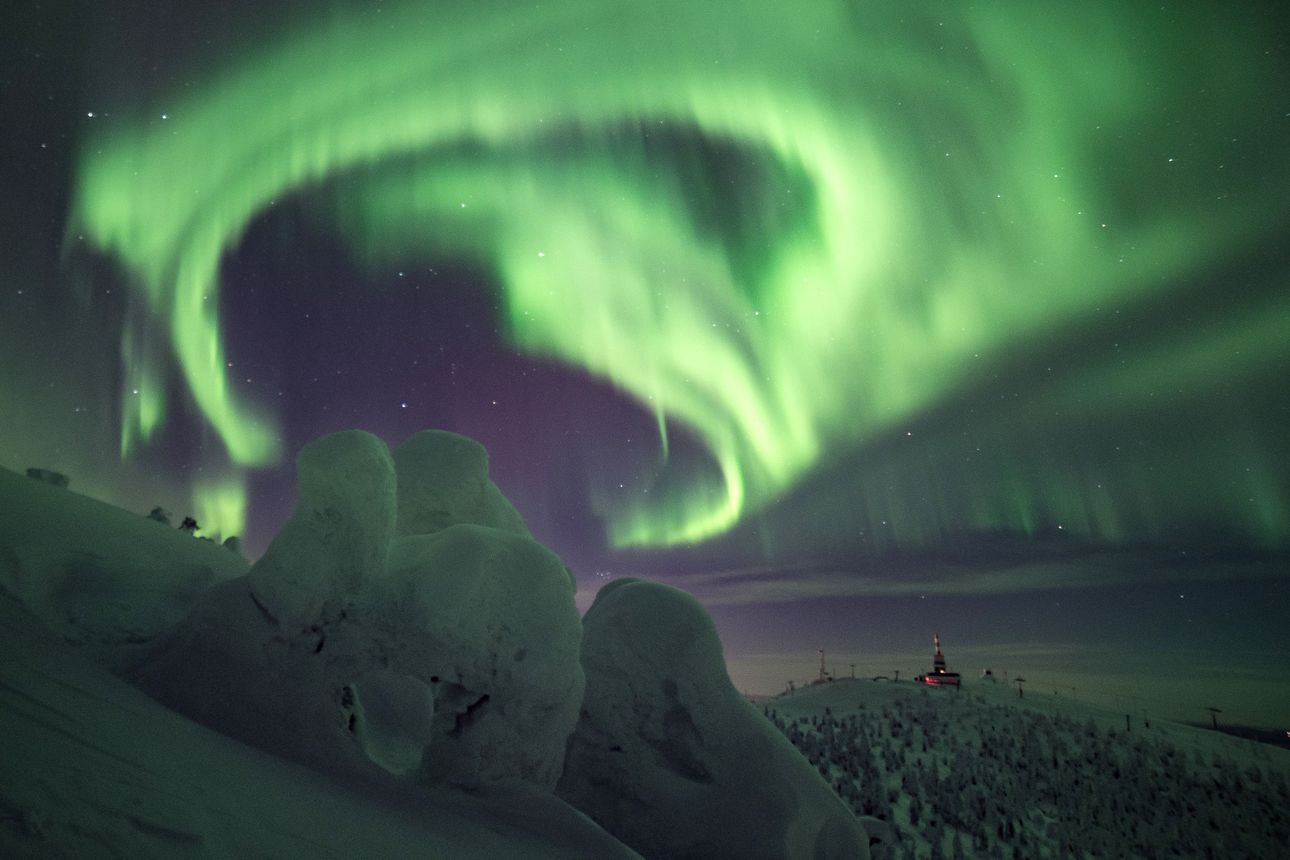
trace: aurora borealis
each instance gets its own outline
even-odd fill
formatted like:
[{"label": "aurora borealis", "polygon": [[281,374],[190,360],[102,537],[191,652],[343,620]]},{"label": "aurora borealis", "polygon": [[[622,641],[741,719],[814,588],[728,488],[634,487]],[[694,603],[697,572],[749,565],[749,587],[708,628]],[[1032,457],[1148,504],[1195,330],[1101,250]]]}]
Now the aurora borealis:
[{"label": "aurora borealis", "polygon": [[[1109,7],[1054,17],[1051,10],[908,10],[823,1],[802,6],[752,2],[737,21],[708,5],[562,3],[457,14],[416,3],[380,18],[340,15],[234,59],[166,109],[148,104],[149,119],[88,137],[80,164],[73,223],[99,251],[120,260],[146,310],[124,333],[123,452],[162,431],[169,357],[236,468],[275,464],[283,453],[272,421],[230,385],[219,308],[219,260],[279,197],[336,193],[337,224],[372,265],[445,257],[471,260],[495,275],[506,339],[525,352],[574,365],[613,382],[657,416],[664,455],[669,425],[689,428],[705,446],[710,468],[669,481],[646,501],[604,506],[613,545],[685,544],[717,535],[794,487],[826,456],[897,431],[1019,345],[1089,321],[1106,303],[1150,303],[1188,271],[1218,263],[1251,238],[1250,211],[1277,212],[1284,162],[1253,182],[1221,163],[1239,157],[1235,144],[1189,127],[1170,140],[1124,142],[1143,113],[1184,101],[1212,122],[1237,123],[1243,105],[1226,92],[1272,93],[1277,81],[1244,55],[1237,38],[1189,21],[1167,35],[1197,39],[1210,99],[1177,71],[1175,56],[1134,47],[1159,21]],[[1278,333],[1290,306],[1273,295],[1262,305],[1212,330],[1181,331],[1166,344],[1143,344],[1130,370],[1093,358],[1060,370],[1041,396],[1074,420],[1140,399],[1167,372],[1184,392],[1207,378],[1244,374],[1284,351]],[[1028,473],[967,506],[951,500],[933,506],[935,516],[976,528],[1033,529],[1038,522],[1063,522],[1090,536],[1115,537],[1142,499],[1072,499],[1061,469]],[[1284,538],[1287,498],[1259,486],[1259,537]],[[898,543],[927,533],[924,513],[896,511]],[[1118,177],[1162,191],[1167,210],[1132,199]],[[466,61],[469,56],[508,56],[506,64]]]},{"label": "aurora borealis", "polygon": [[324,12],[285,1],[166,17],[141,4],[65,4],[62,29],[47,35],[36,12],[11,63],[31,122],[13,133],[16,212],[3,326],[0,443],[12,457],[66,469],[86,488],[146,510],[160,495],[216,533],[243,533],[261,549],[286,516],[292,451],[321,432],[359,425],[396,439],[427,425],[480,437],[492,452],[495,476],[541,539],[582,569],[747,567],[826,559],[831,571],[989,536],[1049,550],[1056,539],[1093,547],[1282,554],[1290,540],[1290,416],[1283,388],[1290,357],[1286,232],[1290,224],[1290,62],[1274,4],[1231,11],[1209,6],[795,2],[332,3]]}]

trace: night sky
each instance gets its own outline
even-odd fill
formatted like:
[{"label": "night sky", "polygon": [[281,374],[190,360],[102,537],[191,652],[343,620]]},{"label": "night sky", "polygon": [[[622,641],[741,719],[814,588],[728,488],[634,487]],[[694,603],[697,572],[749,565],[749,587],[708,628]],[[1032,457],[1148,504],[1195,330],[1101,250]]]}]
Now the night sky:
[{"label": "night sky", "polygon": [[1184,713],[1207,695],[1254,722],[1289,722],[1290,684],[1266,671],[1284,663],[1290,509],[1290,201],[1290,27],[1276,4],[922,4],[854,2],[230,3],[137,2],[18,3],[4,26],[3,241],[0,250],[0,465],[60,469],[78,490],[144,513],[157,503],[261,553],[294,506],[293,452],[320,434],[360,426],[393,443],[430,426],[481,440],[497,482],[531,527],[578,574],[582,605],[607,577],[646,574],[687,587],[714,612],[739,686],[768,693],[811,676],[817,646],[864,673],[927,670],[932,629],[941,631],[952,668],[1010,667],[1115,700],[1147,695]]}]

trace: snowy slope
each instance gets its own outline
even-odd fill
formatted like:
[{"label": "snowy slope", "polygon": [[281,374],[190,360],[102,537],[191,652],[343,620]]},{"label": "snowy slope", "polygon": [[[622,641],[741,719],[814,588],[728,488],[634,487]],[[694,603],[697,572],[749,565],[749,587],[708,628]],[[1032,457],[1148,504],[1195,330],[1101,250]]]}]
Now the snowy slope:
[{"label": "snowy slope", "polygon": [[163,524],[68,490],[0,468],[0,586],[11,592],[57,633],[83,644],[112,646],[145,640],[184,617],[200,593],[213,584],[245,574],[249,564],[232,551]]},{"label": "snowy slope", "polygon": [[[677,590],[646,582],[618,591],[645,631],[610,623],[591,651],[629,655],[658,636],[679,655],[647,674],[636,658],[600,667],[601,675],[646,674],[644,686],[619,692],[619,711],[658,718],[647,726],[613,718],[609,730],[629,733],[603,752],[615,762],[633,734],[646,733],[637,769],[623,772],[592,756],[569,770],[565,741],[591,703],[584,695],[584,627],[574,605],[574,582],[559,559],[528,537],[499,493],[491,494],[482,447],[448,433],[419,434],[412,440],[418,456],[400,472],[382,440],[361,431],[343,431],[305,445],[297,459],[298,509],[259,562],[249,568],[231,552],[129,513],[8,472],[0,484],[0,856],[173,857],[637,857],[618,837],[657,856],[867,858],[867,835],[828,785],[730,685],[714,628],[701,606]],[[645,771],[667,786],[678,760],[687,784],[711,789],[694,808],[679,807],[670,788],[649,799],[636,792]],[[694,831],[678,844],[705,847],[695,854],[672,849],[679,810],[688,814]],[[585,788],[574,801],[597,822],[551,791],[562,774]],[[621,789],[625,815],[607,814],[597,803],[609,786]],[[394,537],[395,508],[406,529],[430,531]]]},{"label": "snowy slope", "polygon": [[246,574],[248,563],[228,550],[130,512],[0,468],[0,857],[630,857],[636,855],[577,811],[548,793],[515,790],[473,794],[428,789],[389,778],[343,781],[284,760],[211,731],[163,707],[103,668],[185,617],[204,591]]},{"label": "snowy slope", "polygon": [[0,594],[0,814],[0,857],[282,857],[626,857],[634,855],[570,807],[547,795],[496,795],[491,800],[420,789],[392,781],[379,785],[344,784],[245,746],[184,719],[106,673],[52,635],[11,596]]},{"label": "snowy slope", "polygon": [[[875,846],[874,857],[1282,857],[1290,840],[1290,752],[1191,726],[1131,716],[1127,733],[1124,715],[1062,697],[1027,694],[1023,700],[1001,685],[967,682],[963,691],[859,680],[818,685],[763,704],[774,721],[860,814],[887,824],[885,846]],[[884,829],[870,823],[871,836]]]}]

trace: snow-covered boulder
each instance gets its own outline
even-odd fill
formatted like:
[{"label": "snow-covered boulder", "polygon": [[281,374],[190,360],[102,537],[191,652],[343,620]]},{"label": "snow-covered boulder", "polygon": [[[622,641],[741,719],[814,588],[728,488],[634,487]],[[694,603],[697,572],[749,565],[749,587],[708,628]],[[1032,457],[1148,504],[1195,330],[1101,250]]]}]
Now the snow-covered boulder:
[{"label": "snow-covered boulder", "polygon": [[532,539],[496,528],[461,524],[431,534],[400,538],[391,549],[386,576],[372,583],[364,595],[359,616],[377,651],[388,655],[390,668],[430,684],[434,691],[433,729],[419,777],[424,782],[470,788],[515,784],[552,788],[561,773],[566,741],[577,718],[584,682],[579,657],[581,630],[570,579],[558,558]]},{"label": "snow-covered boulder", "polygon": [[397,532],[402,536],[434,533],[454,524],[467,523],[489,526],[529,537],[521,516],[488,477],[488,456],[482,445],[471,439],[443,430],[425,430],[413,435],[395,449],[393,457],[398,477],[398,505]]},{"label": "snow-covered boulder", "polygon": [[256,600],[287,629],[300,629],[316,624],[324,614],[336,614],[355,595],[363,582],[381,573],[395,525],[396,497],[394,465],[385,442],[368,432],[353,430],[322,437],[305,446],[296,458],[298,499],[296,511],[249,573],[249,583]]},{"label": "snow-covered boulder", "polygon": [[583,619],[582,661],[586,674],[586,691],[578,724],[570,741],[558,794],[643,855],[652,857],[757,858],[868,858],[868,839],[855,817],[802,755],[757,711],[742,698],[728,680],[717,634],[707,613],[692,597],[668,585],[623,578],[604,587]]}]

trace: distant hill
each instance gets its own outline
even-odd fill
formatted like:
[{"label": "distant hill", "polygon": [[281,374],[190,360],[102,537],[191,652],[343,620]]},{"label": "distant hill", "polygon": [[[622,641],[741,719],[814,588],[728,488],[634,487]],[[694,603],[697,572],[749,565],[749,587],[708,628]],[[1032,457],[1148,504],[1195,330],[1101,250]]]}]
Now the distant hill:
[{"label": "distant hill", "polygon": [[1290,838],[1290,752],[1177,722],[1129,718],[1102,708],[1049,695],[1021,698],[1003,685],[971,681],[963,690],[931,689],[918,684],[847,680],[811,687],[763,703],[765,712],[867,822],[870,835],[886,833],[882,844],[874,846],[874,858],[1215,856],[1261,858],[1283,855]]}]

